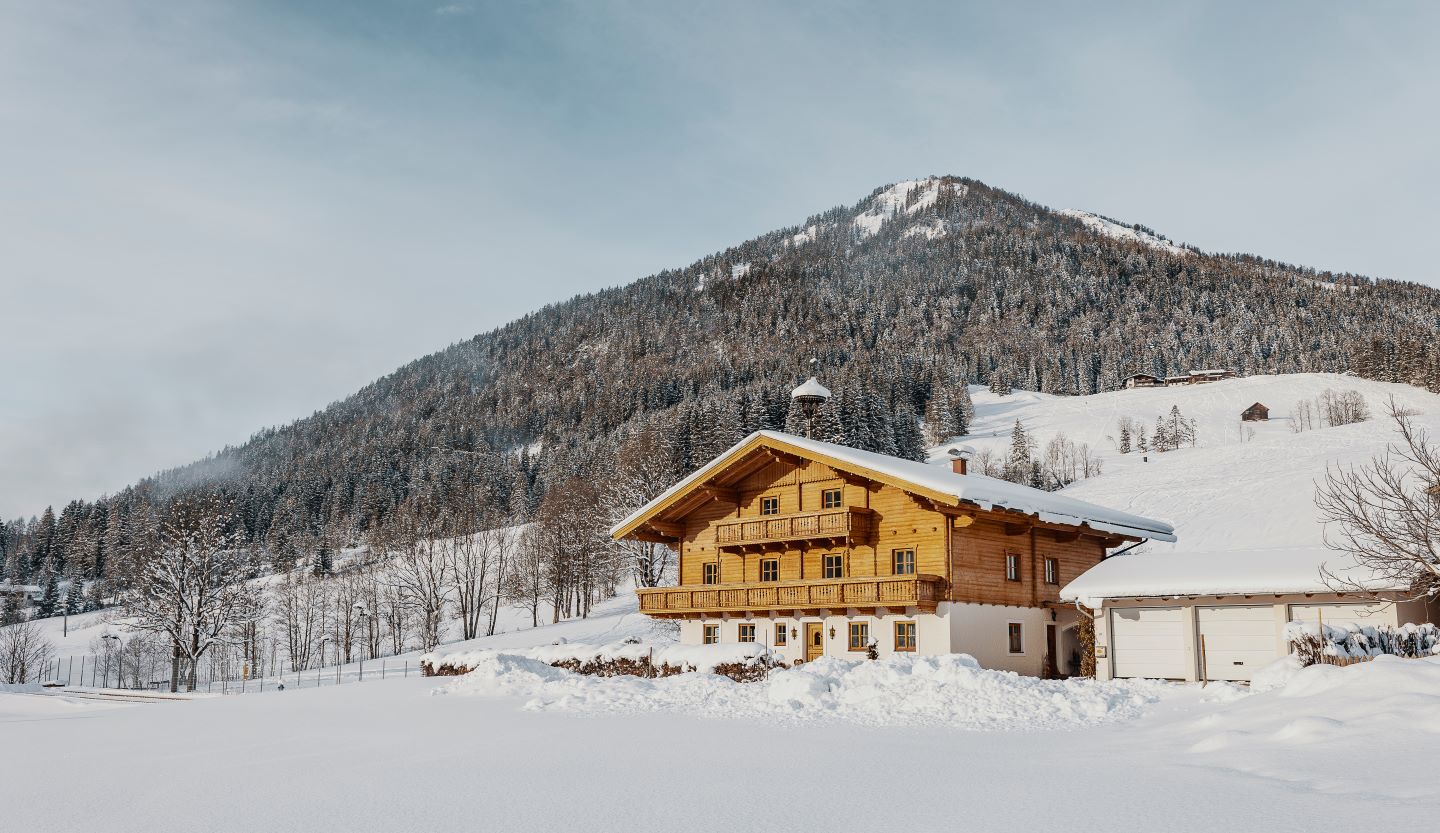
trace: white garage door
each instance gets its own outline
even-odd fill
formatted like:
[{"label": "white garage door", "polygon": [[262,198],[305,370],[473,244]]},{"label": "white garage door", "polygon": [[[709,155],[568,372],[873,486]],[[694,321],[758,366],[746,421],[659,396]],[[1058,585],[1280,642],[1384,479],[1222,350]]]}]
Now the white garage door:
[{"label": "white garage door", "polygon": [[1214,680],[1248,681],[1256,670],[1274,661],[1279,655],[1279,630],[1274,606],[1214,606],[1196,608],[1198,635],[1203,639],[1204,659],[1202,670],[1204,678]]},{"label": "white garage door", "polygon": [[1393,604],[1389,602],[1300,605],[1290,605],[1290,621],[1314,623],[1322,617],[1325,624],[1335,626],[1353,624],[1360,627],[1392,624],[1394,619]]},{"label": "white garage door", "polygon": [[1170,679],[1186,679],[1189,668],[1185,648],[1185,621],[1181,608],[1112,608],[1110,620],[1110,639],[1115,677],[1140,677]]}]

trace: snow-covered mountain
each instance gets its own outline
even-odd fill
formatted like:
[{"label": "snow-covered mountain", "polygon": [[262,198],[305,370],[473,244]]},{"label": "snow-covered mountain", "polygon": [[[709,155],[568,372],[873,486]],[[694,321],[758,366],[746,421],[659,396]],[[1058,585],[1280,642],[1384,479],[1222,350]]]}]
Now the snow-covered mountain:
[{"label": "snow-covered mountain", "polygon": [[[1323,546],[1323,533],[1313,501],[1316,482],[1329,465],[1364,464],[1395,440],[1394,423],[1384,414],[1390,398],[1417,413],[1416,420],[1440,437],[1440,396],[1406,385],[1377,382],[1340,374],[1305,373],[1246,377],[1202,385],[1131,389],[1068,398],[1020,390],[1000,398],[982,387],[971,387],[976,413],[971,435],[958,441],[1003,457],[1010,450],[1010,434],[1017,419],[1041,446],[1060,432],[1075,443],[1086,443],[1103,460],[1103,474],[1071,484],[1064,493],[1084,500],[1173,523],[1179,539],[1175,544],[1147,542],[1146,551],[1231,551]],[[1119,420],[1128,416],[1149,430],[1158,417],[1168,416],[1173,406],[1197,425],[1197,445],[1160,453],[1118,453]],[[1295,432],[1297,402],[1315,400],[1327,391],[1355,390],[1364,398],[1371,418],[1359,423],[1327,428],[1315,419],[1311,429]],[[1257,401],[1270,408],[1268,422],[1241,422],[1240,413]],[[949,443],[931,451],[934,464],[947,465]]]}]

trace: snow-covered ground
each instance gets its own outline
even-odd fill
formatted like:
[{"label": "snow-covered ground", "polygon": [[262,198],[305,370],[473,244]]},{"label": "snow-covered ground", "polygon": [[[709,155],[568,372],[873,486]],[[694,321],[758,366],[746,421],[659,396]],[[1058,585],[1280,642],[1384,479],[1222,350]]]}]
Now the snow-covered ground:
[{"label": "snow-covered ground", "polygon": [[[117,831],[299,829],[362,831],[433,830],[666,830],[719,822],[745,830],[1029,830],[1037,827],[1116,831],[1415,829],[1440,810],[1431,772],[1440,725],[1440,660],[1381,660],[1348,668],[1312,667],[1268,693],[1162,684],[1047,683],[973,669],[960,660],[899,662],[820,663],[752,685],[688,676],[649,681],[585,678],[496,655],[497,662],[470,677],[389,679],[342,686],[141,705],[84,702],[24,693],[0,693],[0,800],[9,830],[107,829]],[[624,614],[599,627],[571,624],[528,631],[532,643],[562,631],[614,631]],[[885,711],[940,716],[930,721],[866,720]],[[1087,702],[1095,711],[1053,718]]]},{"label": "snow-covered ground", "polygon": [[[1323,533],[1314,504],[1315,481],[1323,477],[1327,465],[1363,464],[1395,440],[1394,423],[1383,414],[1389,397],[1418,413],[1415,420],[1440,438],[1440,396],[1406,385],[1376,382],[1340,374],[1295,374],[1246,377],[1201,385],[1123,390],[1082,397],[1061,397],[1022,391],[998,398],[979,385],[971,389],[977,411],[972,431],[962,442],[1003,456],[1009,451],[1011,430],[1017,418],[1041,447],[1060,432],[1076,443],[1087,443],[1104,461],[1103,475],[1074,483],[1062,493],[1107,507],[1172,523],[1179,539],[1176,543],[1149,542],[1143,548],[1148,554],[1170,550],[1196,552],[1323,547]],[[1197,423],[1197,445],[1163,453],[1117,453],[1118,421],[1128,415],[1151,432],[1157,417],[1168,415],[1172,405]],[[1366,400],[1372,418],[1362,423],[1294,432],[1291,427],[1294,405],[1301,400],[1313,400],[1327,390],[1357,390]],[[1256,401],[1270,407],[1269,422],[1241,422],[1240,413]],[[948,460],[942,445],[933,456],[938,465]]]},{"label": "snow-covered ground", "polygon": [[[1345,668],[1314,667],[1289,677],[1273,672],[1254,690],[1139,682],[1047,682],[974,668],[960,657],[856,663],[829,659],[746,685],[699,674],[653,680],[579,677],[536,661],[557,640],[600,645],[632,638],[664,644],[673,632],[639,615],[629,594],[599,607],[591,618],[530,629],[525,613],[506,611],[500,634],[443,648],[487,657],[469,677],[407,678],[144,705],[104,703],[25,692],[0,692],[0,797],[5,829],[238,830],[285,828],[361,831],[476,829],[627,831],[726,826],[763,831],[851,830],[877,827],[930,830],[1289,831],[1418,829],[1440,811],[1432,770],[1440,737],[1440,660],[1382,659]],[[1073,485],[1065,494],[1175,524],[1178,543],[1146,543],[1146,553],[1288,550],[1322,544],[1312,489],[1327,464],[1363,462],[1393,439],[1382,405],[1392,393],[1440,436],[1440,398],[1411,388],[1329,374],[1239,379],[1197,387],[1131,390],[1070,399],[1020,392],[1000,399],[976,387],[977,421],[966,443],[1004,453],[1017,416],[1042,444],[1060,431],[1104,457],[1105,474]],[[1126,415],[1149,427],[1173,405],[1199,423],[1198,447],[1148,456],[1116,453],[1117,419]],[[1328,389],[1361,391],[1375,416],[1366,423],[1291,433],[1291,407]],[[92,614],[73,618],[65,649],[85,650],[104,625]],[[1271,407],[1271,423],[1241,424],[1239,412],[1256,400]]]}]

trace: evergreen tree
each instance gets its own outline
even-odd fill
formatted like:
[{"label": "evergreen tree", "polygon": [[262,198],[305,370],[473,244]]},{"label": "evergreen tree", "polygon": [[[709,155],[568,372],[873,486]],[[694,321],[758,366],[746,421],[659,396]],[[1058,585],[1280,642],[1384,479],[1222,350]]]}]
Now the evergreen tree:
[{"label": "evergreen tree", "polygon": [[42,579],[42,595],[36,606],[35,618],[48,618],[56,615],[61,612],[61,601],[58,574],[52,569],[47,569]]},{"label": "evergreen tree", "polygon": [[1033,471],[1032,459],[1033,451],[1032,443],[1018,418],[1012,427],[1010,451],[1004,466],[1004,478],[1017,483],[1027,483],[1032,479]]},{"label": "evergreen tree", "polygon": [[1120,424],[1118,449],[1119,453],[1124,454],[1130,453],[1132,449],[1132,440],[1130,428],[1130,424],[1127,419]]},{"label": "evergreen tree", "polygon": [[896,456],[909,460],[924,461],[926,454],[925,443],[915,413],[908,405],[902,404],[894,421],[894,445],[896,449]]}]

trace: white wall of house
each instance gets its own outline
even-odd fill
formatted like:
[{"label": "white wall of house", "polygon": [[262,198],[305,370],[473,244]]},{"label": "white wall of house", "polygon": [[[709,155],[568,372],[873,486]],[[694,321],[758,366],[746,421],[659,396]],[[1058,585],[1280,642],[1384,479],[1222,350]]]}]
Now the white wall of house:
[{"label": "white wall of house", "polygon": [[[755,624],[756,643],[769,645],[789,663],[805,658],[806,623],[821,622],[825,655],[851,659],[864,658],[866,651],[849,649],[849,623],[866,622],[880,658],[892,656],[895,652],[895,622],[915,622],[917,655],[970,654],[984,667],[1035,675],[1042,674],[1047,647],[1045,625],[1056,624],[1057,634],[1074,621],[1073,611],[1056,623],[1051,612],[1046,609],[961,603],[941,603],[934,614],[908,610],[889,610],[877,615],[850,611],[819,616],[727,616],[681,621],[680,639],[683,644],[702,644],[705,625],[718,625],[720,642],[728,645],[739,641],[741,624]],[[1021,625],[1022,652],[1009,652],[1009,624]],[[776,645],[776,627],[783,626],[786,633],[785,645]]]}]

